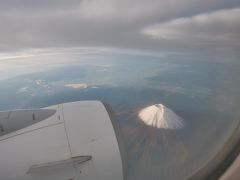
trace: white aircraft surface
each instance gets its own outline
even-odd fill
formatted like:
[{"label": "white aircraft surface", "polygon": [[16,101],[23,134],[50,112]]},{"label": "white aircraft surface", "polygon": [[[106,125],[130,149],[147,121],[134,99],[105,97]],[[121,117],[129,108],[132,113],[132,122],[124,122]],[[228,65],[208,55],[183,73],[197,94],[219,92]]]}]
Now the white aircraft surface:
[{"label": "white aircraft surface", "polygon": [[4,112],[0,112],[0,180],[123,180],[123,165],[116,134],[113,127],[110,117],[104,105],[98,101],[82,101],[77,102],[61,104],[41,109],[31,110],[20,110]]}]

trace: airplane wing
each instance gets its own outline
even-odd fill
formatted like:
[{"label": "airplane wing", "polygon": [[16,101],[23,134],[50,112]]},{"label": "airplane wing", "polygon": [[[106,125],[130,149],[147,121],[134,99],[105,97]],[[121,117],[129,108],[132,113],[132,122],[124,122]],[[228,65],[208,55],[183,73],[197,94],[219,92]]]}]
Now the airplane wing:
[{"label": "airplane wing", "polygon": [[82,101],[57,105],[41,109],[31,110],[20,110],[4,112],[0,112],[0,179],[9,180],[86,180],[123,180],[123,171],[121,154],[119,149],[116,135],[108,113],[104,105],[98,101]]}]

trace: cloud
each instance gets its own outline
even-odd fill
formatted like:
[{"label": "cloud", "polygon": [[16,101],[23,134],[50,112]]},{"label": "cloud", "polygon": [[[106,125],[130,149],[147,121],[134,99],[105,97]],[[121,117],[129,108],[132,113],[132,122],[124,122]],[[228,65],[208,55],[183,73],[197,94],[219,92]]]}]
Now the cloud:
[{"label": "cloud", "polygon": [[88,85],[86,84],[65,84],[65,87],[69,87],[75,89],[84,89],[88,88]]},{"label": "cloud", "polygon": [[42,11],[55,10],[62,10],[64,6],[64,9],[71,9],[79,5],[81,1],[77,0],[67,0],[69,1],[61,0],[40,0],[42,1],[36,0],[20,0],[22,1],[16,0],[10,0],[6,1],[0,1],[0,8],[1,12],[8,11],[22,11],[31,10],[36,12],[42,10]]},{"label": "cloud", "polygon": [[179,18],[163,23],[153,25],[149,27],[143,29],[142,32],[146,35],[150,36],[155,39],[184,40],[193,41],[200,40],[198,41],[212,42],[210,43],[221,41],[233,43],[240,43],[240,38],[239,34],[240,30],[240,23],[239,19],[240,15],[240,8],[233,9],[221,10],[209,13],[202,14],[190,17],[184,18]]},{"label": "cloud", "polygon": [[97,67],[104,68],[110,68],[114,65],[110,64],[102,64],[104,65],[98,64],[100,65],[96,65]]},{"label": "cloud", "polygon": [[[196,29],[199,39],[204,37],[211,36],[214,32],[213,28],[217,30],[219,39],[222,31],[227,32],[225,29],[217,28],[209,22],[209,29],[203,29],[198,26],[194,29],[191,25],[191,22],[196,21],[198,14],[207,14],[206,19],[213,18],[215,12],[219,12],[223,9],[228,9],[223,16],[227,15],[234,7],[240,7],[240,0],[234,0],[170,0],[166,1],[152,0],[73,0],[66,1],[62,0],[22,0],[21,3],[17,0],[10,0],[8,1],[0,1],[0,20],[1,24],[0,33],[0,52],[24,51],[27,49],[45,49],[83,47],[103,47],[129,50],[141,52],[174,53],[192,53],[210,54],[214,49],[219,48],[220,53],[225,48],[218,44],[213,46],[211,41],[215,41],[215,39],[208,38],[208,44],[196,44],[190,37],[194,35],[190,33],[189,37],[180,39],[178,34],[184,35],[180,30],[185,32],[187,30],[191,32]],[[150,25],[156,24],[165,26],[161,28],[161,36],[165,37],[170,33],[173,39],[163,38],[159,41],[148,37],[153,35],[152,28],[158,27]],[[236,54],[239,47],[232,35],[225,33],[224,37],[231,46],[228,55]],[[148,36],[139,33],[144,27],[147,32]],[[171,19],[175,19],[180,25],[171,24]],[[235,24],[229,25],[231,31],[235,30]],[[175,26],[180,27],[179,32],[175,32]],[[230,40],[234,40],[235,44],[234,47]],[[184,24],[193,30],[183,27]]]},{"label": "cloud", "polygon": [[54,93],[54,91],[52,87],[48,84],[46,80],[41,79],[33,80],[27,79],[27,84],[23,87],[17,90],[16,93],[17,94],[22,94],[28,96],[39,96],[43,95],[50,94]]},{"label": "cloud", "polygon": [[45,88],[49,90],[51,89],[50,85],[44,80],[40,79],[36,80],[35,81],[36,85],[38,85],[40,87]]},{"label": "cloud", "polygon": [[22,93],[28,93],[28,92],[30,88],[30,87],[27,86],[25,87],[20,88],[17,92],[17,94]]},{"label": "cloud", "polygon": [[65,66],[70,64],[74,64],[79,59],[75,57],[77,56],[83,58],[90,55],[94,55],[103,51],[103,48],[90,48],[84,47],[86,48],[56,48],[34,49],[27,49],[16,51],[4,52],[0,53],[0,71],[1,73],[0,80],[9,78],[23,74],[30,73],[34,73],[53,68]]},{"label": "cloud", "polygon": [[204,1],[194,0],[177,0],[179,1],[173,0],[164,1],[154,0],[130,0],[132,1],[126,0],[82,0],[79,6],[80,11],[80,16],[84,18],[103,20],[107,20],[116,19],[121,20],[125,22],[132,21],[137,21],[145,19],[167,19],[167,18],[185,13],[191,13],[191,11],[197,13],[204,9],[208,11],[213,10],[217,8],[228,7],[238,4],[236,0],[231,0],[227,3],[223,0]]}]

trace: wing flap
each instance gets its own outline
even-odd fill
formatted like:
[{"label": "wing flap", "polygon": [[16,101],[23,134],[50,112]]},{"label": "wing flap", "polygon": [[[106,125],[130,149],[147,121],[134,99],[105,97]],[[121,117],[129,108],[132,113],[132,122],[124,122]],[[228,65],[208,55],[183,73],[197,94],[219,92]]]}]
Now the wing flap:
[{"label": "wing flap", "polygon": [[66,167],[79,165],[92,159],[92,156],[79,156],[68,159],[59,161],[57,161],[45,163],[34,165],[31,166],[28,171],[27,174],[31,174],[38,173],[44,171],[46,171],[54,169],[62,168]]}]

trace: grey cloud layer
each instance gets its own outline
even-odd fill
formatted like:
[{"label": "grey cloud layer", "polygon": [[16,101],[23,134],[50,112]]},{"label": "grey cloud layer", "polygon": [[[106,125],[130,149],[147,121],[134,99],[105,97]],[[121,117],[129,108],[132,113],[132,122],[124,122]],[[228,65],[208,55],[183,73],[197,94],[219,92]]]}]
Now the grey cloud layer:
[{"label": "grey cloud layer", "polygon": [[0,8],[1,12],[5,11],[6,12],[13,10],[11,11],[30,11],[34,10],[36,13],[36,9],[38,11],[44,11],[60,9],[61,10],[69,8],[73,8],[80,4],[80,0],[40,0],[6,0],[8,1],[1,0],[0,3]]},{"label": "grey cloud layer", "polygon": [[227,42],[227,41],[234,42],[235,39],[238,44],[240,39],[238,38],[240,30],[240,23],[239,19],[240,15],[240,8],[236,9],[221,10],[210,13],[202,14],[196,16],[184,18],[180,18],[169,21],[161,24],[157,24],[146,28],[143,31],[144,34],[149,35],[153,38],[162,39],[180,39],[201,40],[210,41],[217,40]]},{"label": "grey cloud layer", "polygon": [[[61,0],[22,0],[21,3],[17,0],[0,1],[0,20],[1,24],[0,33],[0,51],[25,49],[32,48],[65,47],[88,46],[100,46],[139,50],[163,52],[177,52],[210,54],[210,51],[227,47],[226,43],[218,45],[212,35],[216,33],[216,37],[227,39],[228,45],[234,51],[233,58],[238,56],[233,49],[239,48],[239,41],[238,37],[239,27],[237,16],[239,17],[239,9],[236,9],[240,4],[239,0],[217,0],[209,1],[205,0],[201,1],[197,0],[170,0],[166,1],[152,0],[72,0],[65,1]],[[198,35],[198,41],[203,43],[196,43],[195,31]]]}]

